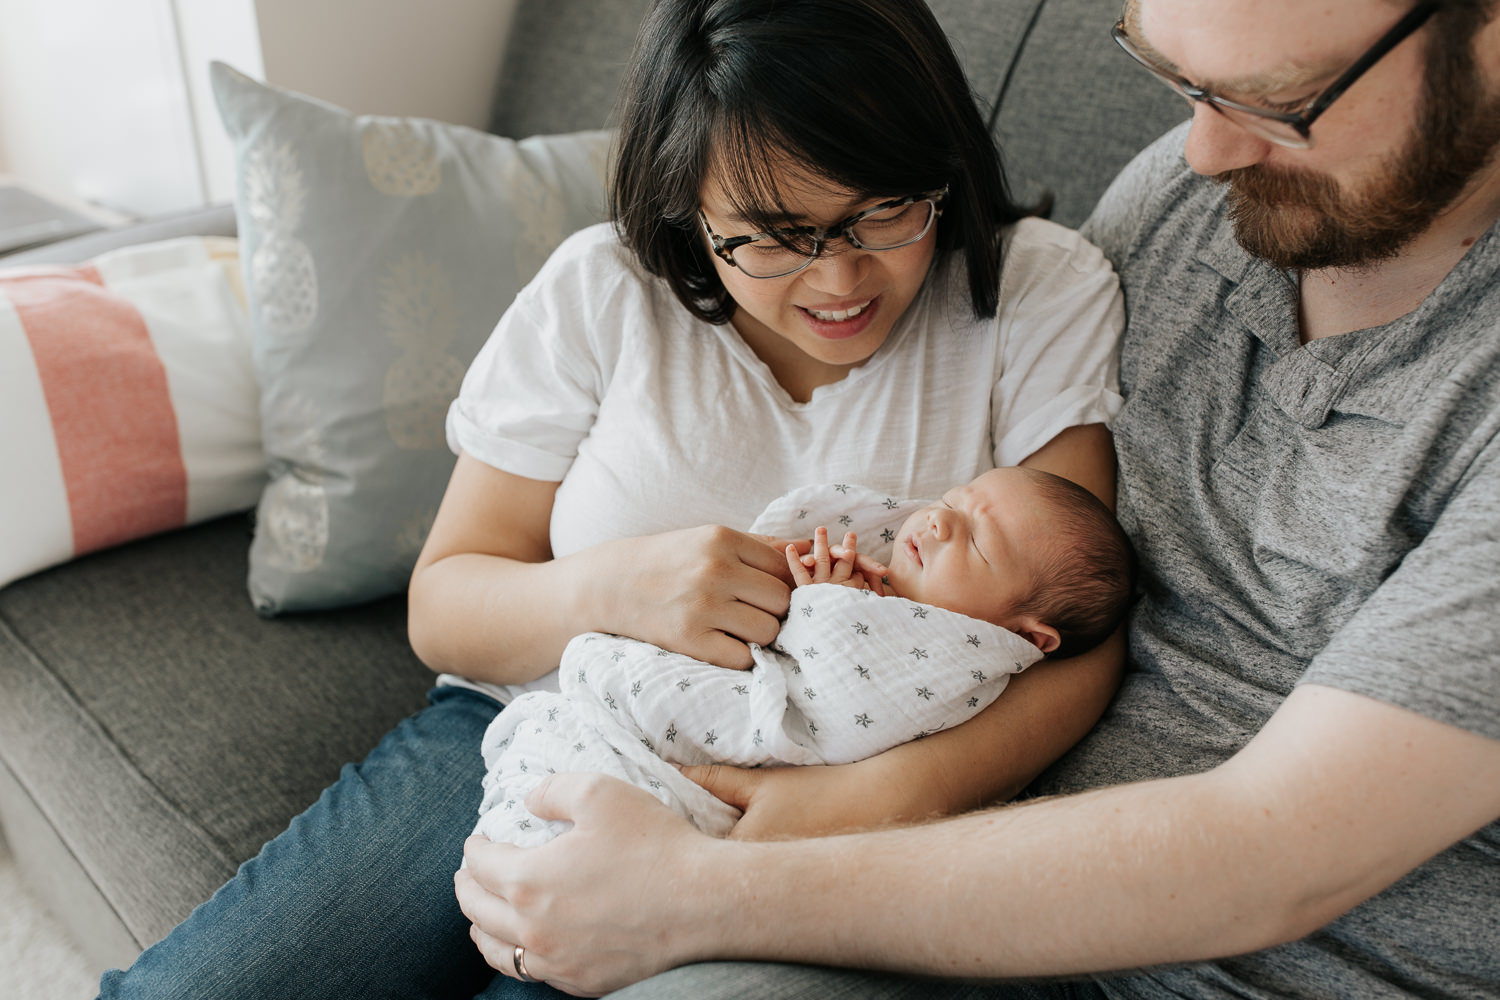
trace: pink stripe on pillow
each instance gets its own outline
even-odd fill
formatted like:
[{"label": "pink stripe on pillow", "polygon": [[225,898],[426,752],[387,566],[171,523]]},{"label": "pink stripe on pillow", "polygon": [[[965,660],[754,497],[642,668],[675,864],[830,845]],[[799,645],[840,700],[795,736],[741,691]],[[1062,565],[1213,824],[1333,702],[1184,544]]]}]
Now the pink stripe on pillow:
[{"label": "pink stripe on pillow", "polygon": [[164,370],[144,321],[134,306],[106,290],[97,271],[91,267],[34,270],[0,279],[0,288],[16,309],[30,344],[52,421],[71,514],[75,555],[185,524],[187,510],[187,476],[180,450],[178,428]]}]

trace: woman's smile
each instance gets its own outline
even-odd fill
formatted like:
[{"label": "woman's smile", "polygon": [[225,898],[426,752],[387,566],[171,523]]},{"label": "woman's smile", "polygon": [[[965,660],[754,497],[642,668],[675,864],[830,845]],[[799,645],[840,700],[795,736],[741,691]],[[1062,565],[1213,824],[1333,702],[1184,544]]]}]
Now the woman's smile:
[{"label": "woman's smile", "polygon": [[879,310],[880,298],[876,297],[847,307],[832,309],[817,309],[806,306],[799,306],[808,326],[815,335],[827,340],[839,340],[855,336],[863,332],[875,319]]}]

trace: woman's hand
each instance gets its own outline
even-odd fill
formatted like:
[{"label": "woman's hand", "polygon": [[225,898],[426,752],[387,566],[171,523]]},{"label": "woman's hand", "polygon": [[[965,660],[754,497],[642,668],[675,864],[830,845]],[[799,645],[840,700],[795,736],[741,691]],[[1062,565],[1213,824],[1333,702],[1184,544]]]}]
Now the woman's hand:
[{"label": "woman's hand", "polygon": [[549,777],[527,797],[526,808],[541,818],[573,821],[573,828],[542,847],[525,849],[473,837],[465,844],[466,867],[455,874],[455,892],[462,911],[472,923],[471,936],[490,966],[515,979],[514,947],[522,945],[527,973],[576,995],[599,995],[675,966],[723,952],[723,945],[694,939],[712,923],[697,905],[726,909],[726,900],[709,883],[715,874],[735,873],[740,866],[709,861],[731,846],[702,835],[645,792],[601,775],[568,774]]},{"label": "woman's hand", "polygon": [[[744,814],[729,835],[732,840],[763,840],[826,836],[919,821],[946,811],[941,796],[926,798],[927,787],[918,783],[894,781],[884,770],[893,759],[879,756],[851,764],[744,769],[726,765],[687,766],[681,769],[686,776],[723,801],[740,809]],[[917,797],[900,798],[902,790]]]},{"label": "woman's hand", "polygon": [[764,645],[774,641],[789,607],[792,578],[781,548],[750,534],[715,525],[605,543],[587,553],[600,562],[592,573],[594,600],[601,613],[588,628],[633,637],[722,667],[743,670],[753,665],[748,643]]}]

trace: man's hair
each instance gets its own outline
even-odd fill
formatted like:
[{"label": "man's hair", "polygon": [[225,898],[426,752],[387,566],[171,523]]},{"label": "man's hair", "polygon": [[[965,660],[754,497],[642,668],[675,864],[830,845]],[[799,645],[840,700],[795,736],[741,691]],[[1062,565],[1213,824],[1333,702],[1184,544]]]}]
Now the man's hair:
[{"label": "man's hair", "polygon": [[702,188],[712,170],[750,233],[784,226],[789,207],[778,182],[814,178],[868,197],[898,197],[948,186],[949,194],[934,234],[939,252],[963,250],[974,314],[987,319],[997,310],[1000,263],[999,227],[1028,214],[1011,201],[998,155],[949,40],[922,0],[657,0],[642,23],[620,98],[618,140],[610,198],[611,213],[623,242],[651,273],[664,278],[689,311],[711,323],[728,323],[736,307],[714,269],[698,220]]},{"label": "man's hair", "polygon": [[1086,489],[1064,478],[1027,468],[1051,517],[1048,537],[1041,540],[1032,559],[1033,589],[1011,612],[1032,615],[1059,631],[1061,643],[1048,657],[1064,658],[1088,651],[1110,636],[1123,620],[1134,597],[1135,559],[1128,537],[1108,507]]}]

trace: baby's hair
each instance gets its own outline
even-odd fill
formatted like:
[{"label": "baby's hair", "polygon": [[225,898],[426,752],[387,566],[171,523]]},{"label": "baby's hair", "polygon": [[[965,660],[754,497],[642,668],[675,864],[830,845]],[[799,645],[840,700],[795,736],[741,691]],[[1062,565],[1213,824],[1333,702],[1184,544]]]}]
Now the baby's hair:
[{"label": "baby's hair", "polygon": [[941,260],[951,251],[962,251],[975,316],[990,318],[997,310],[1000,267],[999,228],[1029,213],[1011,200],[996,148],[948,39],[923,0],[656,0],[642,26],[619,99],[619,132],[610,197],[612,217],[623,242],[649,272],[664,278],[688,311],[711,323],[727,323],[736,311],[706,248],[698,218],[703,185],[714,173],[744,225],[740,234],[783,227],[790,208],[782,183],[814,178],[865,197],[902,197],[948,186],[949,193],[933,235]]},{"label": "baby's hair", "polygon": [[1051,517],[1051,535],[1043,541],[1033,561],[1033,589],[1012,612],[1032,615],[1059,631],[1061,642],[1048,658],[1060,659],[1086,652],[1108,638],[1123,620],[1134,596],[1135,559],[1128,537],[1108,507],[1086,489],[1062,477],[1032,469],[1024,470],[1034,481]]}]

